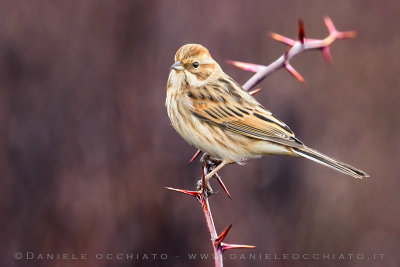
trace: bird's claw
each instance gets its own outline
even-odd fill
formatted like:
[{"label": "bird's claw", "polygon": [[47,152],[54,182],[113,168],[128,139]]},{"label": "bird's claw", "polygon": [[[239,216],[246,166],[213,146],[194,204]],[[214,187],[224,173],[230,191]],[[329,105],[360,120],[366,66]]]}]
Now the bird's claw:
[{"label": "bird's claw", "polygon": [[210,196],[214,194],[214,193],[213,189],[212,189],[210,184],[208,180],[206,180],[206,185],[204,189],[202,183],[203,185],[202,179],[200,179],[197,183],[197,189],[202,191],[205,190],[205,194],[206,192],[207,196]]}]

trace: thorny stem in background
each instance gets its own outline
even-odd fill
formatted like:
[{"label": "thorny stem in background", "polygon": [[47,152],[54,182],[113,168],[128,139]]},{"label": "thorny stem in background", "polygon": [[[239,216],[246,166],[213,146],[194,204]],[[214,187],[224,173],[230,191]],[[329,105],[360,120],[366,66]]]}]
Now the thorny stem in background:
[{"label": "thorny stem in background", "polygon": [[299,40],[294,40],[275,33],[271,33],[272,38],[289,46],[289,49],[280,57],[272,63],[267,66],[234,61],[228,61],[233,65],[239,68],[249,71],[256,72],[243,86],[244,90],[249,90],[260,82],[270,74],[282,68],[284,68],[298,80],[304,83],[304,78],[296,71],[290,63],[290,60],[295,56],[309,50],[313,50],[317,49],[322,50],[323,56],[327,63],[331,64],[332,60],[329,47],[335,40],[354,38],[356,34],[354,31],[342,32],[337,31],[332,21],[328,16],[324,20],[330,34],[324,39],[315,39],[305,38],[305,33],[302,21],[299,21]]},{"label": "thorny stem in background", "polygon": [[[267,66],[235,61],[229,61],[227,62],[237,67],[249,71],[256,73],[243,85],[243,89],[248,90],[252,89],[266,77],[272,73],[282,68],[286,69],[291,74],[300,82],[304,82],[304,78],[298,73],[290,63],[290,61],[293,57],[306,51],[318,49],[322,51],[324,58],[328,63],[332,63],[329,46],[336,40],[351,38],[355,37],[356,33],[352,31],[348,32],[341,32],[337,31],[333,23],[328,16],[324,20],[330,34],[324,39],[314,39],[306,38],[303,22],[299,20],[299,40],[294,40],[275,33],[271,33],[272,38],[289,46],[288,50],[279,58]],[[228,226],[218,237],[215,227],[208,199],[212,195],[212,191],[208,184],[205,180],[205,176],[213,170],[221,161],[212,158],[205,154],[202,158],[202,177],[200,189],[197,191],[191,191],[167,187],[167,189],[187,194],[195,197],[201,204],[210,234],[214,252],[215,266],[223,266],[223,252],[228,249],[247,248],[254,248],[254,246],[244,245],[228,244],[222,242],[230,231],[232,225]],[[216,173],[215,177],[229,197],[231,197],[227,189],[220,178]],[[197,151],[190,161],[190,163],[195,160],[202,151]],[[249,92],[252,95],[262,90],[259,88]]]}]

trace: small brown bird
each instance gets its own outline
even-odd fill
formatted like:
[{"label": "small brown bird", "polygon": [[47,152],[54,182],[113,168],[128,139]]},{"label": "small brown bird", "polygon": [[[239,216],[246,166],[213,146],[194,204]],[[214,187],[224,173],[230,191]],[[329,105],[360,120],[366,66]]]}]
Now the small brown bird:
[{"label": "small brown bird", "polygon": [[226,164],[244,161],[251,158],[255,158],[265,155],[286,155],[306,158],[314,161],[356,178],[368,177],[368,174],[349,165],[327,156],[306,146],[299,140],[295,136],[291,129],[284,123],[276,118],[253,97],[223,71],[219,65],[211,56],[206,48],[197,44],[188,44],[181,47],[176,53],[175,62],[172,66],[167,85],[166,107],[173,126],[180,135],[190,144],[213,157],[222,161],[215,169],[206,176],[207,181]]}]

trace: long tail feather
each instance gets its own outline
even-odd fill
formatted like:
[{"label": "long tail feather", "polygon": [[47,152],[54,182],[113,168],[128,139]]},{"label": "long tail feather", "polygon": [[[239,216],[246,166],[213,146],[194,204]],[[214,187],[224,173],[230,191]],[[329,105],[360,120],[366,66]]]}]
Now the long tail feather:
[{"label": "long tail feather", "polygon": [[365,177],[369,177],[370,176],[366,173],[360,170],[345,163],[339,161],[335,159],[329,157],[319,152],[314,150],[307,147],[301,148],[296,148],[292,147],[293,151],[298,155],[316,162],[334,169],[345,174],[361,179]]}]

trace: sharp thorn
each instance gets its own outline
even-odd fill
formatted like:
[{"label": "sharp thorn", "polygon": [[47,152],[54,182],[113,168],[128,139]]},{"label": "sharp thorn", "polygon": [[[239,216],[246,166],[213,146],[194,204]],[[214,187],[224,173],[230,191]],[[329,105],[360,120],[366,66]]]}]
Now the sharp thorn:
[{"label": "sharp thorn", "polygon": [[304,24],[302,20],[300,19],[298,23],[299,28],[298,31],[299,37],[299,41],[302,43],[304,43],[305,33]]},{"label": "sharp thorn", "polygon": [[358,34],[354,31],[348,31],[344,32],[338,32],[337,34],[337,38],[340,39],[346,39],[355,38],[357,35]]},{"label": "sharp thorn", "polygon": [[200,196],[200,192],[198,191],[192,191],[180,189],[169,187],[165,187],[165,189],[166,189],[178,192],[199,198]]},{"label": "sharp thorn", "polygon": [[299,81],[301,82],[305,82],[304,78],[289,64],[287,63],[285,66],[285,67],[289,72],[291,74]]},{"label": "sharp thorn", "polygon": [[199,150],[197,150],[197,151],[192,157],[188,163],[188,166],[190,164],[200,155],[201,151]]},{"label": "sharp thorn", "polygon": [[330,51],[330,49],[327,45],[326,47],[323,47],[322,50],[323,56],[327,64],[331,65],[332,63],[332,59]]},{"label": "sharp thorn", "polygon": [[224,184],[221,178],[218,174],[214,175],[216,176],[217,180],[223,189],[230,199],[232,199],[232,198],[228,190]]},{"label": "sharp thorn", "polygon": [[332,34],[338,31],[336,30],[335,26],[330,18],[331,17],[326,16],[324,19],[325,24],[328,29],[329,33]]},{"label": "sharp thorn", "polygon": [[232,249],[243,249],[254,248],[257,246],[247,245],[230,244],[228,243],[222,243],[220,244],[222,251],[224,251]]},{"label": "sharp thorn", "polygon": [[295,41],[294,40],[284,36],[280,35],[276,33],[271,32],[270,34],[271,38],[272,38],[277,41],[281,42],[289,46],[295,46],[293,45],[297,42]]},{"label": "sharp thorn", "polygon": [[250,63],[242,62],[230,60],[227,60],[226,62],[236,67],[247,71],[254,72],[258,72],[260,69],[265,67],[266,66]]},{"label": "sharp thorn", "polygon": [[258,88],[249,92],[250,95],[253,95],[261,91],[261,88]]},{"label": "sharp thorn", "polygon": [[217,238],[214,242],[217,244],[220,244],[226,237],[230,230],[232,226],[232,224],[228,226]]}]

